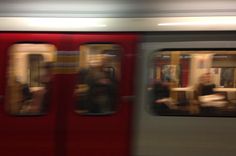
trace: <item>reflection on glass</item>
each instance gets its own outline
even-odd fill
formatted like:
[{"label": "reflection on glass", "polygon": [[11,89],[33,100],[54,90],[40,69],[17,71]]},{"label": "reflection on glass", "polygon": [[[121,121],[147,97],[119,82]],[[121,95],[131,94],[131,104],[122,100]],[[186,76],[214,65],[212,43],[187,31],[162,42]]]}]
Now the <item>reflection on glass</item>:
[{"label": "reflection on glass", "polygon": [[76,98],[75,105],[75,111],[80,114],[91,114],[89,115],[98,114],[109,114],[113,113],[116,109],[117,97],[117,83],[119,79],[120,75],[120,49],[117,45],[109,44],[88,44],[80,47],[80,61],[79,68],[77,76],[77,84],[74,93]]},{"label": "reflection on glass", "polygon": [[54,46],[46,44],[17,44],[12,46],[10,50],[10,56],[8,72],[7,95],[6,109],[10,114],[15,115],[36,115],[43,114],[47,112],[49,103],[51,89],[52,67],[53,69],[54,54],[55,50]]},{"label": "reflection on glass", "polygon": [[151,60],[149,74],[148,95],[150,102],[150,109],[154,115],[170,115],[215,116],[236,116],[236,51],[199,51],[165,51],[154,53]]}]

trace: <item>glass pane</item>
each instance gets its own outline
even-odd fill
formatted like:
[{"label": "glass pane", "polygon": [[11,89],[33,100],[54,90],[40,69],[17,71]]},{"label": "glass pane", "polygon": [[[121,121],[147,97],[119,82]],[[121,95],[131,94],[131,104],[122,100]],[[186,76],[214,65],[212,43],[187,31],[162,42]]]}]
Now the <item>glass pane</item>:
[{"label": "glass pane", "polygon": [[43,64],[43,55],[41,54],[29,54],[28,57],[29,69],[28,67],[29,80],[28,80],[30,88],[31,87],[37,87],[41,86],[40,79],[40,77],[41,73],[40,73],[42,69],[41,68]]},{"label": "glass pane", "polygon": [[149,67],[149,82],[147,89],[151,112],[156,115],[169,115],[214,116],[236,116],[236,51],[221,51],[217,50],[207,51],[198,50],[188,51],[176,51],[164,51],[156,52],[152,55]]},{"label": "glass pane", "polygon": [[77,84],[74,92],[76,97],[75,106],[75,112],[80,114],[91,115],[95,115],[102,114],[100,115],[109,114],[115,112],[117,105],[117,97],[118,83],[120,76],[120,47],[116,45],[112,44],[87,44],[80,47],[79,65],[77,77]]},{"label": "glass pane", "polygon": [[52,73],[53,66],[53,62],[55,57],[55,48],[53,45],[45,44],[16,44],[11,47],[10,52],[8,74],[7,93],[7,97],[6,108],[9,113],[13,115],[36,115],[45,114],[48,110],[49,102],[50,98]]}]

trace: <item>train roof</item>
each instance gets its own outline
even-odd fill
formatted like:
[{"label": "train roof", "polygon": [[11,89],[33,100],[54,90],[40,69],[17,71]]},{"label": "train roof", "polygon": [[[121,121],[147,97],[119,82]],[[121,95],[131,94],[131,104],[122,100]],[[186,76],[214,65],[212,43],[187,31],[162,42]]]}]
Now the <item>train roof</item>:
[{"label": "train roof", "polygon": [[236,1],[232,0],[169,0],[39,0],[0,0],[0,16],[4,17],[8,16],[14,17],[18,16],[23,17],[27,16],[34,17],[84,17],[105,18],[109,17],[112,18],[116,17],[123,18],[129,18],[152,17],[159,17],[194,16],[229,16],[236,15]]},{"label": "train roof", "polygon": [[85,0],[39,0],[2,0],[0,3],[0,31],[61,31],[102,32],[124,32],[169,31],[189,31],[208,30],[206,31],[219,30],[235,30],[236,20],[236,1],[230,0],[166,0]]}]

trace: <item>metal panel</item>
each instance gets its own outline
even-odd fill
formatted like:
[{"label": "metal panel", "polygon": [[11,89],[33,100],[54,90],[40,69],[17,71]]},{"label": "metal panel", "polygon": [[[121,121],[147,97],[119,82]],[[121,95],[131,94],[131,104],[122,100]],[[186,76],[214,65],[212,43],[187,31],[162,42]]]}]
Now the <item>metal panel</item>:
[{"label": "metal panel", "polygon": [[[236,120],[235,118],[224,118],[190,117],[182,117],[160,116],[154,116],[148,112],[147,105],[147,96],[145,92],[145,88],[148,82],[148,58],[152,52],[168,48],[168,49],[195,48],[236,48],[236,41],[227,41],[223,39],[222,42],[219,37],[217,41],[204,41],[196,40],[196,35],[192,35],[195,41],[191,41],[191,34],[189,37],[183,37],[179,42],[177,41],[172,42],[172,38],[167,36],[164,42],[156,41],[152,38],[152,42],[146,42],[141,44],[141,49],[139,57],[139,72],[137,76],[139,79],[137,82],[137,88],[140,88],[137,94],[136,102],[138,107],[135,112],[135,122],[133,155],[138,156],[171,156],[176,155],[187,156],[191,155],[192,156],[206,155],[211,156],[234,156],[236,151],[235,145],[236,143],[236,139],[235,134],[236,128],[235,124]],[[208,35],[208,39],[214,39],[214,35]],[[177,36],[181,39],[181,35],[175,35]],[[149,35],[145,40],[150,39]],[[158,40],[157,36],[156,40]]]}]

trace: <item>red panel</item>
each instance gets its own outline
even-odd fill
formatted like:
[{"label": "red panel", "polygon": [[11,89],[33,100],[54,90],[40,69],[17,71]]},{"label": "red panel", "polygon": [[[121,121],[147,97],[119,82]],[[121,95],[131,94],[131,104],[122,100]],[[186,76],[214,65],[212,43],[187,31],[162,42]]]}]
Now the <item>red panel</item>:
[{"label": "red panel", "polygon": [[[58,50],[63,51],[75,51],[79,49],[79,45],[87,43],[113,43],[118,44],[123,48],[122,67],[122,75],[120,83],[120,95],[118,112],[113,115],[96,117],[97,116],[82,116],[74,113],[74,103],[73,90],[75,86],[75,74],[61,74],[55,75],[53,82],[53,94],[49,114],[45,116],[29,117],[17,117],[6,114],[4,110],[4,105],[2,101],[0,103],[0,149],[1,155],[12,156],[17,156],[21,155],[28,156],[56,155],[83,156],[125,156],[130,154],[132,105],[131,101],[125,101],[121,96],[129,96],[133,95],[134,67],[135,54],[137,41],[137,37],[132,34],[83,34],[76,35],[72,34],[36,33],[0,33],[0,75],[6,75],[6,71],[8,62],[8,48],[15,43],[20,42],[47,42],[55,45]],[[6,77],[0,76],[0,95],[4,94],[6,85]]]},{"label": "red panel", "polygon": [[122,75],[120,83],[120,92],[119,107],[117,111],[114,115],[102,116],[84,116],[74,113],[74,107],[73,90],[75,86],[75,75],[68,75],[64,80],[68,82],[64,87],[65,89],[66,99],[64,100],[65,104],[65,109],[67,112],[67,149],[68,155],[73,156],[77,155],[84,156],[124,156],[129,155],[130,145],[131,140],[130,135],[131,130],[132,104],[130,101],[126,101],[122,99],[122,96],[128,96],[133,95],[134,71],[134,63],[137,40],[136,36],[131,34],[83,34],[81,35],[74,35],[73,37],[72,46],[70,50],[78,50],[81,44],[90,43],[112,43],[120,45],[123,50],[122,64],[121,75]]},{"label": "red panel", "polygon": [[[18,155],[31,156],[54,155],[55,151],[55,142],[56,110],[56,105],[58,102],[56,98],[57,94],[58,87],[57,83],[60,83],[56,80],[58,79],[55,75],[53,82],[53,92],[52,99],[50,107],[50,111],[48,115],[43,116],[21,117],[11,116],[7,114],[4,110],[4,103],[2,100],[0,103],[0,149],[1,155],[6,156],[20,156]],[[0,33],[0,76],[0,94],[5,94],[6,82],[7,81],[5,76],[8,63],[8,51],[9,47],[15,43],[24,42],[39,42],[50,43],[55,45],[58,50],[62,49],[62,40],[63,36],[59,34],[45,34],[23,33]]]}]

